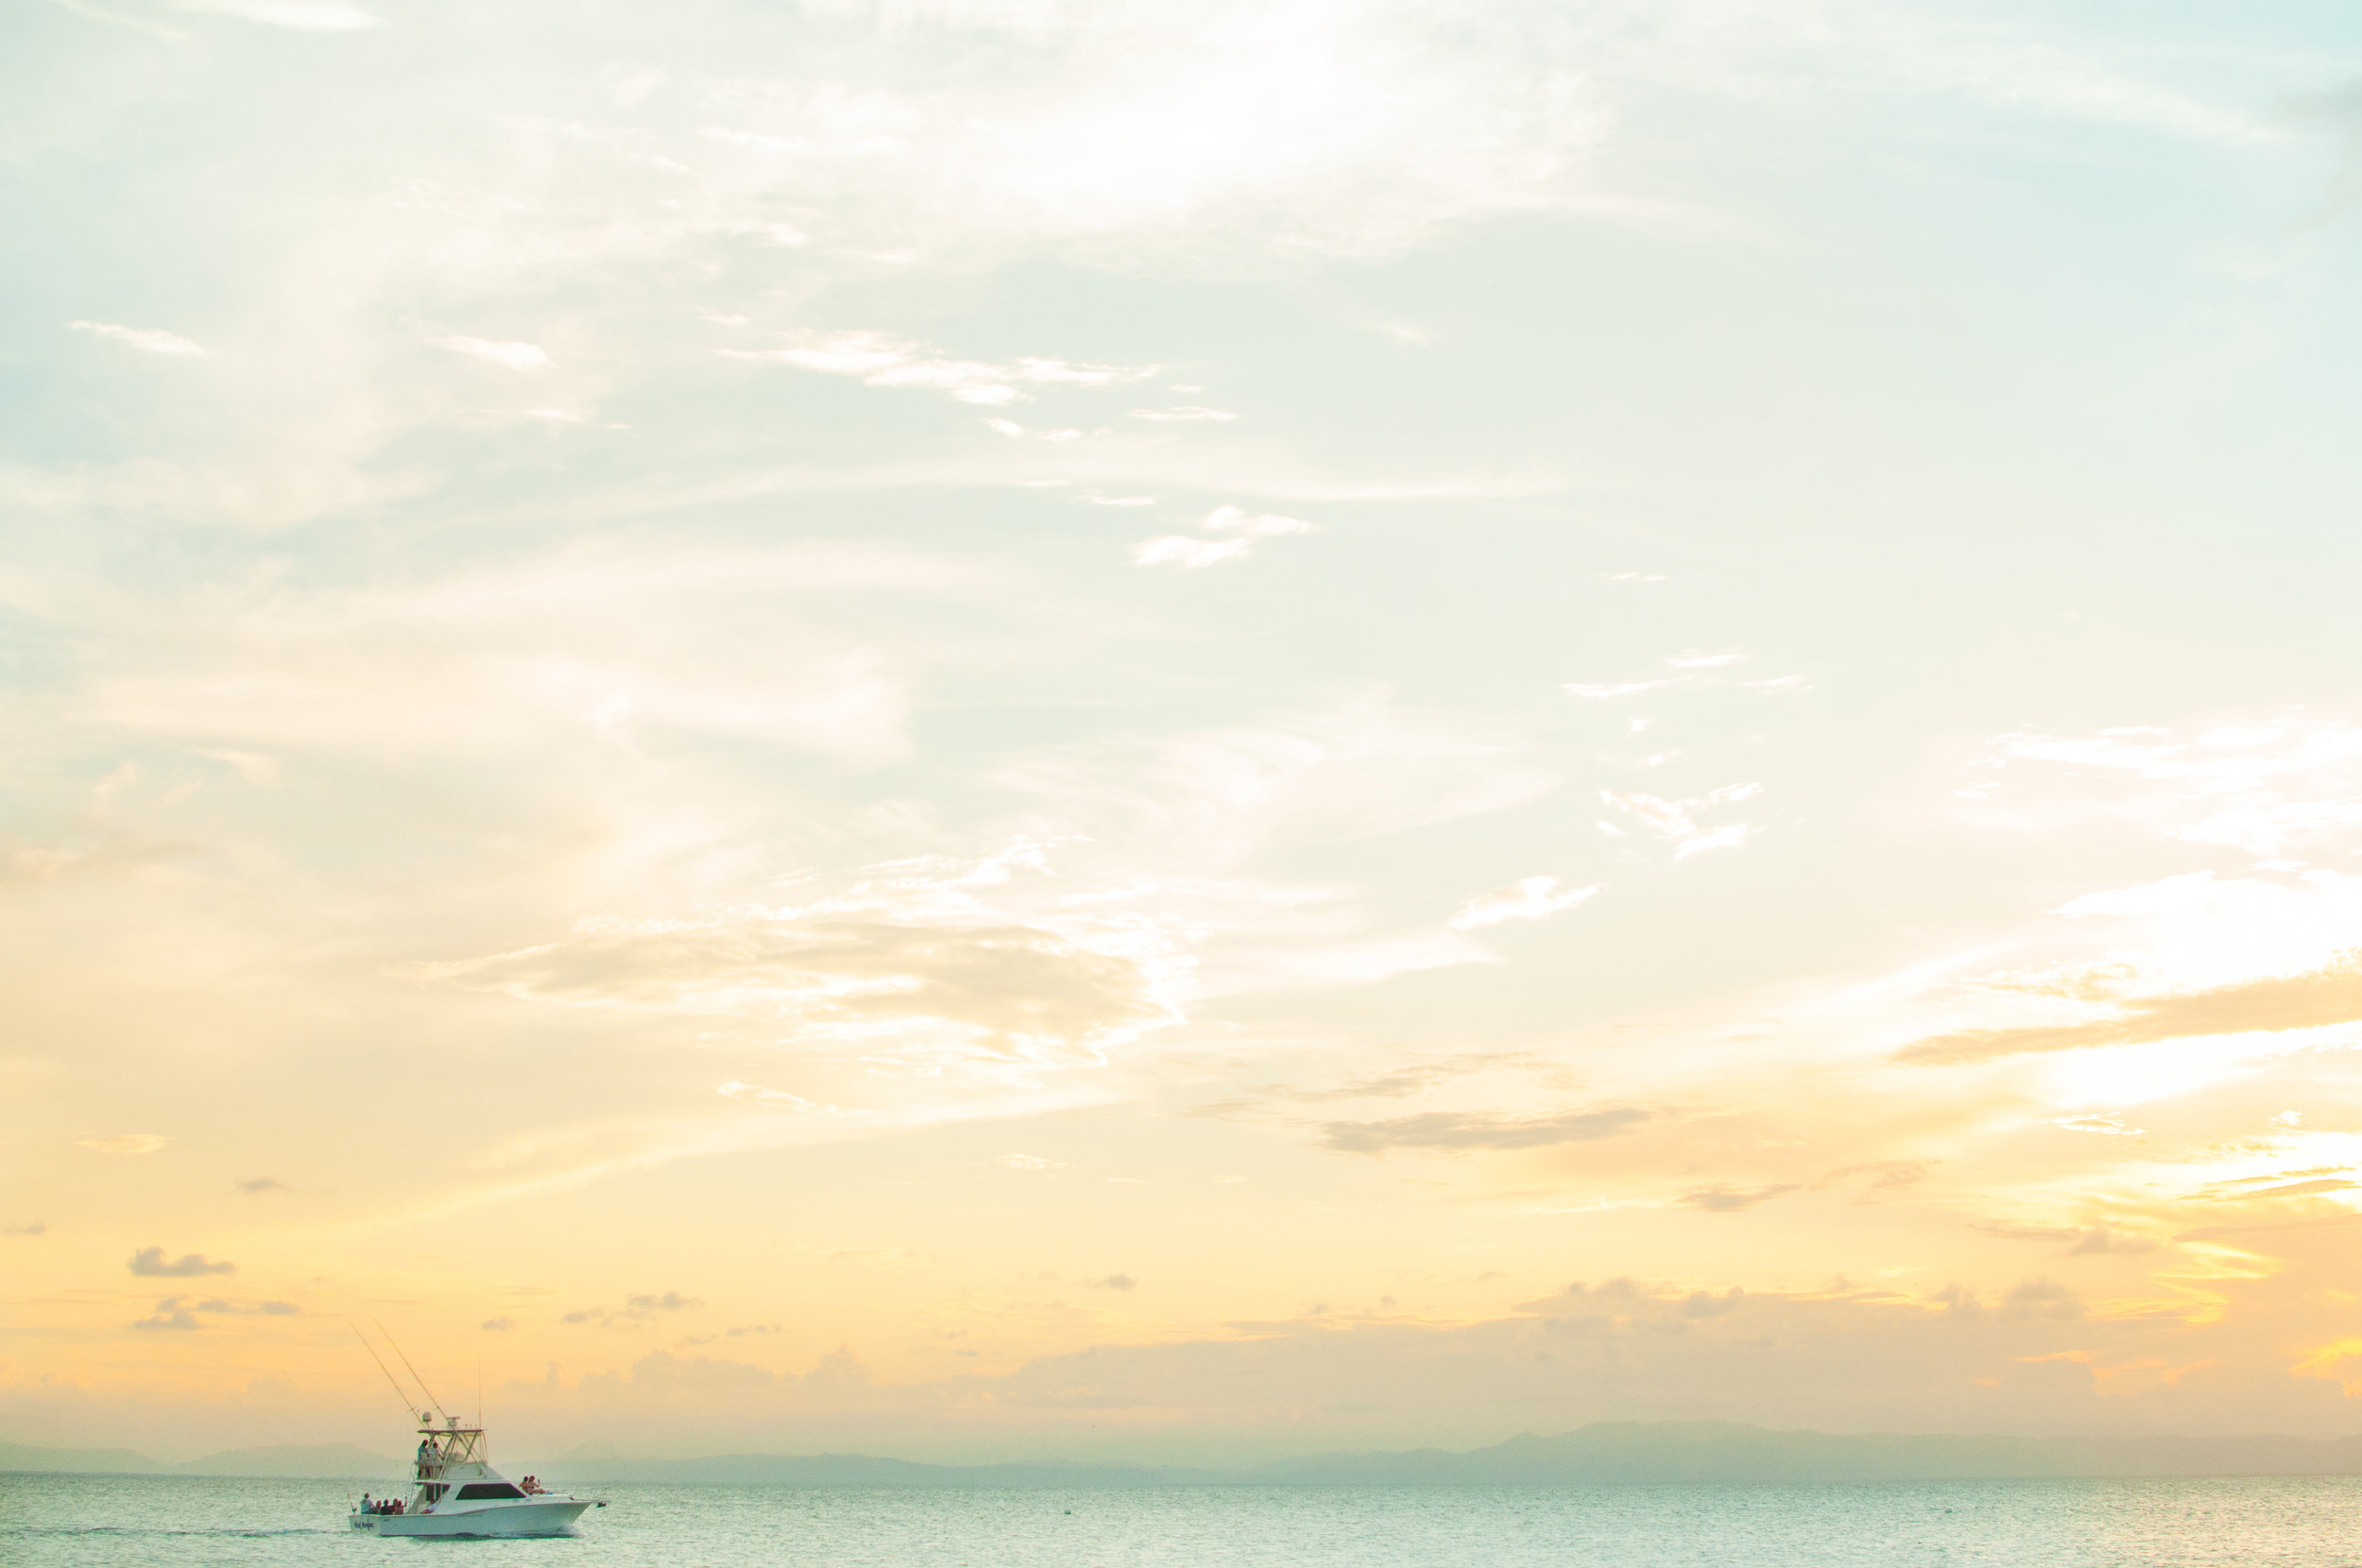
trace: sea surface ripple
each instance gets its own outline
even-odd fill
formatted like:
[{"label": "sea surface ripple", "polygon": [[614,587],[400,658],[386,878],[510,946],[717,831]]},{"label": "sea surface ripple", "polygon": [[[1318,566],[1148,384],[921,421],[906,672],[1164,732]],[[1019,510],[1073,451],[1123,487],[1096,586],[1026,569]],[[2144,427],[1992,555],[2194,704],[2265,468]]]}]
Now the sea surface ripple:
[{"label": "sea surface ripple", "polygon": [[2340,1477],[1534,1487],[1226,1487],[1079,1490],[613,1486],[573,1537],[516,1542],[381,1540],[346,1529],[345,1509],[357,1488],[340,1482],[0,1474],[0,1564],[65,1568],[209,1564],[354,1568],[482,1553],[504,1568],[738,1568],[763,1563],[860,1568],[1207,1568],[1211,1565],[1481,1568],[1819,1568],[1992,1565],[2029,1568],[2151,1568],[2271,1564],[2362,1568],[2362,1479]]}]

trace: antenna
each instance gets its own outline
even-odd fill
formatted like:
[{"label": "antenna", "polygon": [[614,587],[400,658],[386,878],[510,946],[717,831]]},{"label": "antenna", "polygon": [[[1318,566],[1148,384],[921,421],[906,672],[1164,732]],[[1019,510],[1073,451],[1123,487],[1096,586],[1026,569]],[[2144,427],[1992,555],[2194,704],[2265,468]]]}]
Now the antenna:
[{"label": "antenna", "polygon": [[403,1361],[412,1377],[426,1393],[428,1402],[438,1414],[444,1414],[444,1408],[418,1373],[406,1355],[380,1320],[373,1319],[381,1333]]},{"label": "antenna", "polygon": [[476,1362],[476,1420],[479,1429],[483,1426],[482,1384],[482,1360],[480,1353]]},{"label": "antenna", "polygon": [[394,1388],[405,1409],[405,1415],[411,1413],[411,1400],[406,1391],[402,1390],[379,1355],[357,1327],[349,1321],[348,1325],[365,1346],[386,1377],[390,1386]]}]

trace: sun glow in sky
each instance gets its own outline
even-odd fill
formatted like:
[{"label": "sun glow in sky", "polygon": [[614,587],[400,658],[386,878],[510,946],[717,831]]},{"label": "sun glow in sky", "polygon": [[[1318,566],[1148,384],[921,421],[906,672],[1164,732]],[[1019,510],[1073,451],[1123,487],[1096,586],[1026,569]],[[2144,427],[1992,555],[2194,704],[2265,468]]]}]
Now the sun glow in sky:
[{"label": "sun glow in sky", "polygon": [[1172,1458],[1480,1441],[1610,1418],[1708,1417],[1833,1429],[2344,1432],[2362,1425],[2362,650],[2353,434],[2362,414],[2362,33],[2349,9],[1708,2],[1070,5],[1045,0],[466,6],[452,0],[43,0],[0,21],[0,1439],[184,1453],[337,1438],[393,1452],[400,1416],[346,1323],[383,1318],[449,1398],[476,1376],[509,1447]]}]

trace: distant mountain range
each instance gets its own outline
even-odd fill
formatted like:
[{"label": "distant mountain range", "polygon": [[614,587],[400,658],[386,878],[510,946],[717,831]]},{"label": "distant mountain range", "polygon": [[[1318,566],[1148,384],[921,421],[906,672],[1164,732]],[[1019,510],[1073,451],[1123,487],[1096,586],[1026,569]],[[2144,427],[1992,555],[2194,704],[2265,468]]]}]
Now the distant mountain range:
[{"label": "distant mountain range", "polygon": [[852,1455],[794,1457],[741,1455],[681,1460],[632,1460],[578,1454],[550,1464],[543,1473],[573,1482],[667,1482],[676,1484],[1078,1487],[1211,1485],[1555,1485],[1637,1482],[1840,1481],[2236,1474],[2362,1474],[2362,1435],[2327,1440],[2265,1436],[2219,1439],[2153,1438],[2064,1439],[1776,1431],[1734,1423],[1600,1423],[1551,1438],[1526,1433],[1486,1449],[1323,1455],[1233,1470],[1033,1462],[980,1466],[941,1466]]},{"label": "distant mountain range", "polygon": [[[1568,1485],[1666,1482],[1788,1482],[2156,1476],[2362,1474],[2362,1436],[2325,1440],[2266,1436],[2220,1438],[2031,1438],[1777,1431],[1733,1423],[1600,1423],[1554,1437],[1525,1434],[1488,1448],[1324,1455],[1231,1470],[1037,1462],[950,1467],[858,1455],[732,1455],[676,1460],[631,1460],[586,1450],[533,1468],[546,1479],[580,1484],[600,1482],[793,1486],[1103,1488],[1207,1485]],[[0,1472],[160,1474],[388,1480],[403,1473],[406,1463],[349,1445],[240,1449],[169,1466],[127,1450],[56,1449],[0,1443]]]},{"label": "distant mountain range", "polygon": [[406,1461],[373,1454],[351,1444],[258,1447],[230,1450],[180,1464],[164,1464],[130,1450],[50,1448],[0,1442],[0,1473],[116,1474],[150,1474],[259,1478],[379,1479],[402,1473]]}]

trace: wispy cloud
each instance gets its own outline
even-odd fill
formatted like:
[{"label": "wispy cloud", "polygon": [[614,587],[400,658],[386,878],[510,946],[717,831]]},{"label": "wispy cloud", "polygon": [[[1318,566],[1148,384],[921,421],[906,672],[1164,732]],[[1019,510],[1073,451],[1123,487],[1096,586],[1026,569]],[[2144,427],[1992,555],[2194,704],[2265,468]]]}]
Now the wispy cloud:
[{"label": "wispy cloud", "polygon": [[[927,889],[871,888],[819,906],[737,909],[676,918],[588,918],[565,938],[505,953],[416,965],[407,972],[417,980],[571,1007],[634,1010],[689,1017],[736,1017],[792,1025],[807,1046],[893,1052],[936,1065],[1096,1061],[1105,1048],[1177,1019],[1132,930],[1095,931],[1080,921],[1058,929],[1013,921],[952,896],[931,900]],[[721,1093],[762,1100],[778,1093],[733,1081]]]},{"label": "wispy cloud", "polygon": [[1679,688],[1692,683],[1674,676],[1616,683],[1565,683],[1564,690],[1578,697],[1594,700],[1604,700],[1635,695],[1650,691]]},{"label": "wispy cloud", "polygon": [[824,1106],[790,1092],[738,1081],[728,1081],[719,1085],[716,1092],[723,1097],[786,1108],[799,1113],[823,1112],[841,1114],[835,1106]]},{"label": "wispy cloud", "polygon": [[1976,780],[1959,792],[1969,799],[2010,799],[2031,824],[2089,810],[2104,800],[2133,808],[2182,839],[2276,857],[2342,843],[2362,831],[2362,726],[2294,713],[2269,722],[2169,729],[2153,726],[2118,726],[2080,735],[2006,734],[1995,738]]},{"label": "wispy cloud", "polygon": [[1141,541],[1133,547],[1133,560],[1143,567],[1173,566],[1186,570],[1197,570],[1245,557],[1252,550],[1251,539],[1208,540],[1184,536],[1164,536]]},{"label": "wispy cloud", "polygon": [[77,319],[66,323],[70,328],[110,339],[147,353],[168,356],[205,357],[210,351],[192,340],[162,329],[140,328],[115,323]]},{"label": "wispy cloud", "polygon": [[1753,825],[1741,823],[1705,828],[1696,819],[1701,811],[1747,800],[1762,791],[1758,782],[1723,787],[1701,797],[1671,801],[1649,794],[1601,791],[1601,801],[1632,817],[1650,831],[1673,842],[1677,861],[1698,853],[1741,844],[1758,829]]},{"label": "wispy cloud", "polygon": [[1134,547],[1134,560],[1141,566],[1177,566],[1190,571],[1247,556],[1258,539],[1310,532],[1316,525],[1299,519],[1276,514],[1250,514],[1236,505],[1226,504],[1215,508],[1199,523],[1207,533],[1227,537],[1208,539],[1185,536],[1167,536],[1143,541]]},{"label": "wispy cloud", "polygon": [[513,371],[537,372],[554,368],[554,362],[542,348],[527,342],[490,340],[468,335],[452,335],[431,339],[435,346],[487,362]]},{"label": "wispy cloud", "polygon": [[[675,1291],[629,1293],[620,1308],[602,1306],[572,1310],[560,1315],[559,1322],[569,1325],[594,1325],[616,1330],[639,1330],[649,1321],[704,1309],[704,1300]],[[488,1329],[494,1325],[488,1323],[482,1326]]]},{"label": "wispy cloud", "polygon": [[1713,1213],[1735,1212],[1746,1209],[1799,1189],[1798,1184],[1781,1184],[1748,1189],[1737,1188],[1727,1185],[1717,1185],[1685,1191],[1674,1201],[1681,1205]]},{"label": "wispy cloud", "polygon": [[1236,413],[1197,405],[1181,405],[1159,409],[1137,408],[1130,411],[1131,418],[1160,422],[1226,421],[1238,418]]},{"label": "wispy cloud", "polygon": [[332,32],[365,30],[382,26],[382,20],[371,11],[344,0],[171,0],[176,9],[185,11],[224,15],[264,25],[304,31]]},{"label": "wispy cloud", "polygon": [[1922,1039],[1894,1053],[1897,1062],[1929,1065],[1972,1065],[2013,1056],[2169,1040],[2191,1036],[2287,1031],[2362,1021],[2362,954],[2319,970],[2198,990],[2128,997],[2114,1017],[2075,1024],[1959,1031]]},{"label": "wispy cloud", "polygon": [[1210,510],[1199,526],[1211,533],[1230,534],[1258,538],[1309,532],[1316,525],[1296,518],[1274,514],[1250,514],[1236,505],[1224,504]]},{"label": "wispy cloud", "polygon": [[1325,1147],[1342,1152],[1381,1153],[1396,1150],[1456,1151],[1481,1150],[1520,1150],[1599,1140],[1624,1133],[1652,1118],[1653,1113],[1637,1107],[1615,1105],[1566,1112],[1547,1116],[1524,1118],[1494,1112],[1429,1112],[1378,1121],[1327,1123],[1324,1129]]},{"label": "wispy cloud", "polygon": [[950,357],[904,339],[871,331],[796,333],[788,347],[762,350],[720,349],[728,358],[786,365],[806,370],[852,378],[871,386],[938,390],[963,402],[991,406],[1030,401],[1020,385],[1109,386],[1154,376],[1158,367],[1078,364],[1053,358],[1023,357],[1008,362],[985,362]]},{"label": "wispy cloud", "polygon": [[[983,422],[995,433],[1013,439],[1031,439],[1063,444],[1082,439],[1086,434],[1079,428],[1066,427],[1032,429],[1015,420],[1000,417],[985,417]],[[1022,481],[1018,483],[1038,487],[1044,483],[1039,481]],[[1063,484],[1053,480],[1052,485]]]},{"label": "wispy cloud", "polygon": [[1465,901],[1446,924],[1457,929],[1474,929],[1511,920],[1536,921],[1578,905],[1599,893],[1599,887],[1563,888],[1553,876],[1528,877],[1507,887],[1473,896]]},{"label": "wispy cloud", "polygon": [[80,1147],[98,1152],[122,1155],[145,1155],[156,1152],[172,1141],[168,1136],[143,1133],[128,1133],[88,1136],[76,1140]]}]

